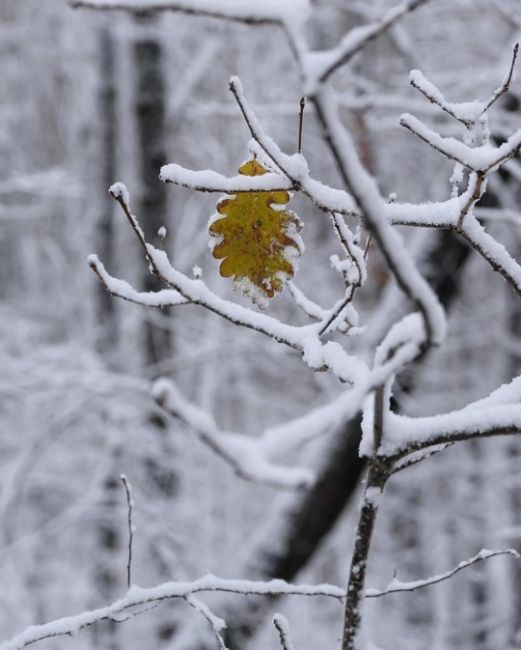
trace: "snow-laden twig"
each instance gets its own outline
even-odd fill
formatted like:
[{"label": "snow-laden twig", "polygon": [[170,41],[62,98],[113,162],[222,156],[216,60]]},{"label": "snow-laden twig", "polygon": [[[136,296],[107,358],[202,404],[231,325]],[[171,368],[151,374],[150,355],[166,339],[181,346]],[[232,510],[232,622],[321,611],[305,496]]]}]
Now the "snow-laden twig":
[{"label": "snow-laden twig", "polygon": [[411,454],[395,463],[392,469],[392,475],[394,475],[416,465],[425,460],[440,453],[456,443],[446,443],[433,448],[418,451]]},{"label": "snow-laden twig", "polygon": [[446,327],[444,312],[437,297],[417,269],[413,261],[407,253],[401,238],[391,227],[385,217],[388,205],[381,195],[374,179],[364,168],[357,154],[354,142],[343,126],[336,110],[334,98],[329,94],[322,91],[313,98],[318,118],[326,138],[341,170],[346,184],[361,210],[367,227],[378,245],[388,265],[401,288],[418,307],[425,321],[426,344],[440,344],[445,335]]},{"label": "snow-laden twig", "polygon": [[484,107],[482,111],[483,115],[498,99],[509,91],[513,78],[514,71],[519,51],[519,44],[517,41],[514,45],[510,67],[503,82],[492,94],[488,100],[484,103]]},{"label": "snow-laden twig", "polygon": [[222,630],[226,629],[226,622],[221,618],[217,616],[209,609],[207,605],[197,598],[191,595],[185,597],[185,601],[196,611],[202,615],[208,622],[218,644],[220,650],[229,650],[226,645],[221,635]]},{"label": "snow-laden twig", "polygon": [[387,31],[407,14],[430,0],[408,0],[387,11],[380,19],[365,25],[351,28],[337,46],[329,50],[309,52],[303,57],[303,71],[305,82],[305,91],[308,96],[312,96],[336,70],[347,63],[370,42]]},{"label": "snow-laden twig", "polygon": [[372,588],[365,590],[365,598],[375,598],[385,596],[394,593],[410,592],[443,582],[451,578],[456,574],[464,569],[484,560],[499,556],[506,555],[512,556],[516,559],[520,558],[519,553],[513,549],[509,549],[494,551],[484,549],[470,559],[461,562],[453,569],[441,574],[422,580],[403,582],[395,578],[382,590]]},{"label": "snow-laden twig", "polygon": [[487,100],[481,101],[477,100],[466,102],[451,102],[447,101],[440,89],[431,82],[426,79],[423,73],[419,70],[412,70],[409,78],[411,85],[424,95],[430,102],[437,105],[445,112],[462,123],[465,127],[470,128],[483,116],[499,98],[510,90],[519,49],[519,42],[514,45],[511,61],[508,72],[501,86],[497,88]]},{"label": "snow-laden twig", "polygon": [[365,377],[368,370],[363,361],[347,353],[340,345],[321,341],[321,323],[298,326],[286,324],[271,316],[260,313],[224,299],[213,293],[201,279],[193,279],[180,272],[172,265],[165,252],[156,248],[147,242],[142,229],[136,217],[131,211],[128,191],[122,183],[115,183],[109,191],[121,207],[144,253],[152,274],[169,288],[158,292],[138,292],[126,282],[110,275],[96,255],[90,255],[88,259],[90,265],[109,292],[116,296],[147,306],[172,306],[182,304],[200,305],[236,325],[242,326],[264,334],[302,353],[304,361],[313,369],[329,369],[342,381],[353,384],[361,377]]},{"label": "snow-laden twig", "polygon": [[464,222],[458,232],[481,257],[496,271],[506,280],[519,296],[521,296],[521,267],[518,263],[510,254],[503,245],[488,233],[474,216]]},{"label": "snow-laden twig", "polygon": [[211,575],[208,575],[192,582],[167,582],[151,588],[131,587],[125,596],[107,606],[54,620],[43,624],[31,626],[10,639],[0,643],[0,650],[17,650],[43,640],[60,636],[73,636],[82,629],[104,620],[118,620],[119,616],[134,608],[152,604],[174,598],[186,598],[196,593],[207,592],[225,592],[246,595],[272,596],[295,595],[312,597],[323,596],[341,600],[345,595],[345,591],[339,587],[327,584],[307,585],[290,584],[282,580],[274,580],[263,582],[221,579]]},{"label": "snow-laden twig", "polygon": [[291,190],[293,187],[289,178],[278,173],[268,173],[257,176],[238,175],[233,177],[227,177],[210,170],[193,171],[174,163],[162,166],[160,173],[160,179],[164,182],[171,183],[197,191],[236,194],[243,192]]},{"label": "snow-laden twig", "polygon": [[283,650],[296,650],[292,642],[290,637],[290,633],[289,624],[286,618],[282,614],[278,613],[273,616],[273,623],[279,635],[279,639],[282,649]]},{"label": "snow-laden twig", "polygon": [[406,128],[437,151],[451,160],[458,162],[468,169],[477,173],[487,173],[516,155],[521,147],[521,129],[515,132],[508,140],[498,147],[487,144],[472,148],[452,137],[443,137],[425,125],[418,118],[406,113],[400,117],[400,124]]},{"label": "snow-laden twig", "polygon": [[479,101],[461,102],[449,102],[438,87],[428,80],[420,70],[415,69],[410,71],[409,80],[410,84],[422,94],[433,104],[437,105],[442,110],[452,117],[459,121],[468,128],[474,124],[481,114],[485,105]]},{"label": "snow-laden twig", "polygon": [[[303,444],[307,441],[331,431],[354,417],[359,411],[367,395],[386,383],[412,361],[417,356],[425,337],[425,332],[420,314],[411,314],[394,325],[378,349],[374,365],[365,378],[361,378],[357,383],[330,402],[288,422],[270,428],[265,431],[260,441],[268,454],[281,453]],[[361,447],[368,456],[374,456],[374,450],[369,442],[367,448]],[[331,346],[331,352],[334,353],[335,348]]]}]

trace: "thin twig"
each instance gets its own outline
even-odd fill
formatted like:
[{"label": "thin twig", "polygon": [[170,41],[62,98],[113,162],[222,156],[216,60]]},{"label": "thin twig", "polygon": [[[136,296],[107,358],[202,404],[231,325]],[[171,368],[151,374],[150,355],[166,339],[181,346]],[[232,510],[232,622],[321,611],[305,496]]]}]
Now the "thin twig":
[{"label": "thin twig", "polygon": [[213,10],[209,8],[199,8],[191,7],[185,2],[177,2],[174,0],[167,2],[155,1],[138,3],[121,1],[117,2],[113,0],[105,4],[95,0],[69,0],[69,5],[73,8],[88,9],[110,11],[120,11],[139,16],[146,16],[162,12],[176,12],[191,15],[221,19],[228,21],[237,22],[253,25],[280,24],[282,20],[275,16],[256,16],[254,12],[249,16],[245,11],[244,15],[221,12],[217,8]]},{"label": "thin twig", "polygon": [[273,618],[273,623],[279,635],[280,645],[281,643],[282,650],[295,650],[294,646],[291,641],[289,634],[289,624],[286,618],[282,614],[276,613]]},{"label": "thin twig", "polygon": [[503,83],[500,87],[496,89],[488,101],[486,102],[481,114],[482,115],[490,109],[490,108],[500,97],[508,92],[513,78],[513,74],[515,66],[519,51],[519,44],[520,43],[516,42],[513,48],[512,56],[509,71]]},{"label": "thin twig", "polygon": [[[419,83],[415,77],[411,77],[410,82],[411,86],[420,92],[428,101],[437,106],[446,113],[461,123],[468,128],[472,127],[473,122],[472,120],[464,118],[456,113],[454,109],[459,105],[446,101],[442,95],[436,96],[427,90],[424,86]],[[431,81],[429,83],[437,89]]]},{"label": "thin twig", "polygon": [[427,450],[419,453],[413,454],[409,457],[404,459],[396,464],[393,468],[391,474],[394,475],[416,465],[424,460],[440,453],[453,445],[455,443],[448,443],[441,445],[437,448]]},{"label": "thin twig", "polygon": [[304,110],[306,101],[304,96],[300,100],[299,126],[298,133],[298,146],[297,150],[300,155],[302,152],[302,138],[303,132]]},{"label": "thin twig", "polygon": [[[412,122],[412,116],[405,114],[400,119],[400,125],[408,130],[443,156],[460,164],[464,167],[476,173],[480,171],[475,168],[467,161],[457,155],[455,151],[444,146],[445,143],[443,138],[415,118]],[[422,129],[417,127],[421,125]],[[459,141],[453,141],[462,144]]]},{"label": "thin twig", "polygon": [[332,58],[320,73],[318,80],[323,84],[337,69],[346,64],[360,51],[370,42],[386,32],[407,14],[430,0],[407,0],[400,5],[393,7],[386,12],[380,19],[372,23],[351,29],[338,46],[331,52],[336,52],[337,56]]},{"label": "thin twig", "polygon": [[214,615],[207,606],[207,605],[192,595],[188,595],[184,600],[207,620],[216,639],[220,650],[229,650],[224,641],[220,633],[226,626],[225,621]]},{"label": "thin twig", "polygon": [[123,483],[127,499],[128,515],[128,548],[127,571],[127,585],[129,589],[132,584],[131,574],[132,570],[133,540],[135,529],[133,522],[133,508],[134,504],[131,493],[132,489],[127,477],[125,474],[121,474],[119,478]]}]

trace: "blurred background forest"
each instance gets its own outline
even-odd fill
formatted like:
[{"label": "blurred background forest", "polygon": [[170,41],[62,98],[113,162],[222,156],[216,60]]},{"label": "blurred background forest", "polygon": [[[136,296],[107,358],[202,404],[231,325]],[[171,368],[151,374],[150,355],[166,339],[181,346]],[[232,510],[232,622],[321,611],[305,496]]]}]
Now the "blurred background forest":
[{"label": "blurred background forest", "polygon": [[[96,251],[113,273],[146,287],[149,274],[130,231],[108,195],[108,186],[120,179],[130,188],[134,209],[152,240],[160,226],[167,227],[166,247],[182,271],[199,265],[208,284],[221,294],[243,301],[220,276],[208,249],[207,222],[217,198],[162,184],[156,176],[166,161],[232,175],[247,155],[248,133],[228,90],[229,75],[238,74],[267,132],[290,154],[296,150],[300,89],[298,75],[283,35],[273,26],[256,27],[167,13],[148,18],[73,10],[62,0],[0,0],[0,637],[7,638],[27,625],[102,605],[126,590],[126,500],[118,475],[126,472],[134,488],[136,533],[134,579],[141,586],[213,573],[223,577],[277,578],[345,584],[363,467],[357,456],[357,421],[303,449],[302,456],[320,472],[318,486],[307,492],[283,492],[241,481],[180,422],[165,419],[148,393],[150,379],[172,376],[188,398],[213,413],[222,428],[251,435],[329,400],[343,388],[325,373],[303,372],[299,357],[265,338],[188,305],[165,313],[111,299],[87,266],[86,255]],[[408,85],[408,70],[419,67],[452,100],[483,98],[502,82],[521,29],[521,8],[515,0],[433,0],[377,40],[335,78],[335,88],[366,164],[386,191],[404,200],[437,201],[449,196],[451,165],[398,126],[401,112],[412,109],[449,136],[459,130]],[[514,437],[461,444],[392,479],[377,530],[370,574],[370,586],[386,585],[397,568],[400,579],[417,579],[444,571],[483,548],[521,547],[521,445]],[[407,374],[396,397],[400,410],[414,415],[442,412],[480,397],[521,371],[520,307],[511,289],[449,233],[403,230],[412,251],[448,309],[450,330],[446,344]],[[495,650],[521,648],[521,566],[502,558],[470,568],[466,575],[419,592],[369,601],[366,615],[373,639],[387,650]],[[233,650],[275,647],[270,615],[276,607],[292,621],[294,645],[301,650],[336,647],[343,613],[337,602],[291,597],[281,603],[214,595],[213,610],[229,620]],[[42,648],[211,650],[216,642],[185,603],[170,602],[123,625],[105,622],[70,639],[49,640]],[[306,247],[296,281],[316,300],[332,304],[341,282],[327,261],[338,250],[329,221],[309,203],[295,198]],[[492,181],[478,214],[518,259],[521,254],[521,165],[514,159]],[[407,307],[377,254],[370,250],[370,277],[356,302],[367,330],[352,346],[372,346]],[[349,27],[375,18],[395,0],[315,0],[308,33],[315,48],[332,47]],[[314,175],[331,185],[341,185],[310,108],[306,111],[303,149]],[[492,134],[498,142],[519,123],[520,81],[491,113]],[[287,319],[305,321],[286,291],[270,308]]]}]

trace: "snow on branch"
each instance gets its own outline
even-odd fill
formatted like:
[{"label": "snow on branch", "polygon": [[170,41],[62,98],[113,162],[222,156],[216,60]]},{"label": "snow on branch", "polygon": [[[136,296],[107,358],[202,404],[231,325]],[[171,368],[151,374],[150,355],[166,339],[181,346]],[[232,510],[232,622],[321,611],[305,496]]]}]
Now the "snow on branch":
[{"label": "snow on branch", "polygon": [[[267,429],[260,440],[260,442],[268,454],[280,453],[298,446],[318,436],[328,433],[354,417],[360,411],[366,396],[379,387],[384,385],[396,374],[417,357],[425,336],[423,326],[417,328],[415,324],[422,323],[421,315],[414,314],[404,320],[406,325],[396,324],[391,330],[392,339],[382,343],[381,350],[387,350],[386,359],[376,360],[373,369],[350,388],[328,403],[316,408],[304,415],[279,425]],[[373,454],[372,444],[365,449],[363,440],[359,451],[368,457]],[[396,343],[391,349],[390,342]],[[336,349],[331,347],[331,353]],[[330,346],[336,345],[330,342]]]},{"label": "snow on branch", "polygon": [[476,100],[468,102],[462,102],[456,103],[447,101],[440,89],[431,82],[427,80],[420,70],[411,70],[409,78],[411,85],[424,95],[430,102],[437,105],[445,112],[462,123],[468,128],[472,127],[491,107],[500,97],[509,91],[513,77],[514,70],[519,50],[519,43],[515,43],[513,50],[510,66],[507,74],[500,87],[497,88],[487,100],[482,101]]},{"label": "snow on branch", "polygon": [[427,98],[432,103],[437,105],[445,112],[468,127],[475,123],[482,113],[484,107],[484,103],[478,101],[462,102],[459,103],[447,101],[440,89],[431,82],[427,80],[423,73],[419,70],[415,69],[410,71],[409,80],[410,84]]},{"label": "snow on branch", "polygon": [[148,610],[148,606],[170,599],[177,598],[187,599],[193,594],[204,592],[225,592],[246,595],[278,596],[283,595],[320,596],[342,599],[345,595],[345,589],[328,584],[312,585],[301,585],[288,583],[282,580],[274,580],[263,582],[221,579],[212,575],[208,575],[191,582],[167,582],[151,588],[131,587],[125,596],[107,606],[54,620],[44,624],[30,626],[9,640],[0,643],[0,650],[17,650],[43,640],[60,636],[73,636],[82,629],[104,620],[119,620],[132,609],[145,606],[146,609],[133,613],[137,614]]},{"label": "snow on branch", "polygon": [[518,263],[510,254],[503,245],[488,233],[472,214],[471,219],[467,218],[458,231],[461,236],[466,240],[473,249],[481,255],[486,262],[506,280],[519,296],[521,296],[521,267]]},{"label": "snow on branch", "polygon": [[395,578],[382,590],[370,588],[365,591],[365,598],[375,598],[385,596],[394,593],[410,592],[436,584],[440,583],[451,578],[459,572],[477,563],[497,556],[508,555],[518,560],[520,557],[519,553],[513,549],[493,551],[484,549],[472,558],[461,562],[453,569],[444,573],[422,580],[403,582]]},{"label": "snow on branch", "polygon": [[351,137],[342,125],[331,94],[321,91],[314,99],[317,116],[346,183],[362,212],[367,227],[373,236],[398,283],[407,296],[419,307],[425,321],[426,343],[431,344],[440,344],[445,335],[446,327],[444,312],[437,297],[417,269],[412,259],[408,254],[401,238],[392,228],[386,217],[388,205],[381,195],[374,179],[364,168],[357,154],[355,145]]},{"label": "snow on branch", "polygon": [[320,85],[324,83],[336,70],[347,63],[371,41],[387,31],[407,14],[430,0],[408,0],[388,10],[378,21],[351,29],[335,48],[323,51],[309,52],[303,58],[303,71],[305,79],[305,91],[308,96],[313,96],[317,91]]},{"label": "snow on branch", "polygon": [[209,170],[192,171],[173,163],[162,166],[159,177],[162,181],[171,183],[194,190],[204,192],[217,192],[234,194],[244,192],[270,191],[289,190],[293,189],[291,182],[288,178],[277,173],[268,173],[258,176],[237,175],[230,178]]},{"label": "snow on branch", "polygon": [[[128,189],[121,183],[115,183],[109,191],[122,209],[145,254],[151,273],[169,288],[158,292],[138,292],[128,283],[110,275],[96,255],[89,256],[88,260],[91,267],[109,292],[115,296],[146,306],[173,306],[183,304],[199,305],[215,313],[234,324],[242,326],[264,334],[302,353],[304,361],[314,370],[329,369],[342,381],[353,384],[366,376],[368,371],[366,365],[356,357],[348,354],[338,343],[320,341],[324,325],[323,321],[303,326],[295,326],[284,323],[275,318],[224,299],[213,293],[202,280],[190,278],[176,269],[171,263],[164,251],[156,248],[147,242],[137,219],[130,209]],[[340,313],[336,321],[339,326],[343,320]],[[327,319],[331,318],[328,312]]]},{"label": "snow on branch", "polygon": [[153,387],[153,394],[156,400],[168,415],[177,417],[194,429],[201,441],[231,466],[238,476],[253,482],[280,488],[300,488],[308,486],[313,482],[314,478],[313,472],[308,469],[274,464],[268,456],[266,447],[262,443],[262,439],[249,438],[235,433],[227,433],[220,430],[211,416],[206,412],[186,400],[172,381],[165,379],[159,379]]},{"label": "snow on branch", "polygon": [[504,143],[498,147],[487,144],[472,148],[452,137],[443,137],[425,125],[418,118],[406,113],[400,117],[400,124],[449,159],[458,162],[468,169],[477,173],[486,173],[494,169],[519,153],[521,146],[521,128],[517,131]]},{"label": "snow on branch", "polygon": [[191,302],[174,289],[164,289],[156,291],[150,291],[146,292],[138,291],[127,282],[114,277],[109,274],[103,264],[95,254],[90,254],[87,259],[89,265],[96,274],[108,291],[114,296],[136,304],[152,307],[157,307],[162,308],[168,306],[174,306],[188,304]]},{"label": "snow on branch", "polygon": [[379,451],[382,456],[401,457],[425,448],[443,444],[490,436],[517,434],[521,432],[521,404],[504,404],[504,405],[475,409],[464,409],[440,415],[415,418],[389,413],[386,422],[387,427],[385,439]]},{"label": "snow on branch", "polygon": [[228,650],[228,649],[220,633],[227,627],[225,620],[215,615],[205,603],[191,594],[184,599],[192,608],[203,616],[207,620],[219,646],[220,650]]},{"label": "snow on branch", "polygon": [[308,0],[264,0],[255,4],[247,0],[70,0],[70,5],[75,8],[84,8],[100,10],[115,10],[128,12],[136,14],[146,14],[167,11],[217,18],[253,24],[280,23],[286,24],[295,22],[300,23],[308,18],[310,7]]},{"label": "snow on branch", "polygon": [[291,182],[293,187],[308,196],[319,209],[329,212],[338,212],[349,216],[358,215],[356,205],[347,191],[333,188],[317,180],[310,177],[308,164],[302,154],[286,155],[278,146],[273,139],[266,134],[259,120],[247,102],[242,84],[237,76],[231,78],[229,86],[247,125],[254,141],[260,149]]}]

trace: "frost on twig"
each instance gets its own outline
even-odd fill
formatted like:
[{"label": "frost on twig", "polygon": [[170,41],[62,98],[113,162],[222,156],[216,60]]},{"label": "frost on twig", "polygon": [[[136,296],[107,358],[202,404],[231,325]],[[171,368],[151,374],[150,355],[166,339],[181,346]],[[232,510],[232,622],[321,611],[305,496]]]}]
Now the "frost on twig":
[{"label": "frost on twig", "polygon": [[282,614],[276,613],[273,618],[273,623],[278,633],[280,643],[282,650],[296,650],[291,640],[290,635],[289,624],[286,618]]},{"label": "frost on twig", "polygon": [[207,605],[197,598],[192,595],[185,596],[185,601],[196,611],[202,615],[208,622],[218,644],[220,650],[228,650],[221,633],[226,627],[226,622],[221,618],[217,616],[209,609]]}]

